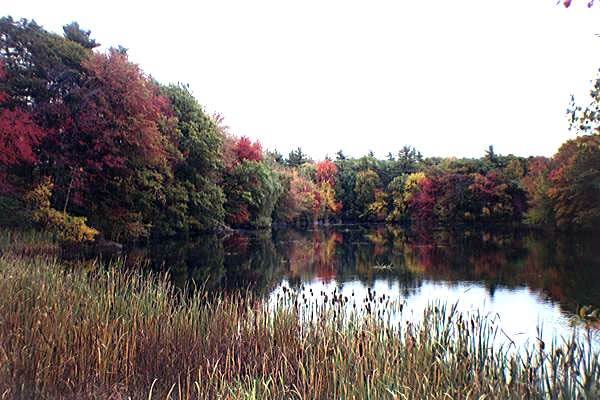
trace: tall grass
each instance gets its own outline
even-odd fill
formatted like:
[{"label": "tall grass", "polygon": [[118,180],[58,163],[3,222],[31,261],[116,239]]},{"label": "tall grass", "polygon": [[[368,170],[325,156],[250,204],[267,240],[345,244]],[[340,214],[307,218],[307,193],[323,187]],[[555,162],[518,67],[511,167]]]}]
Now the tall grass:
[{"label": "tall grass", "polygon": [[212,295],[200,289],[191,294],[180,291],[171,285],[166,275],[150,275],[124,271],[119,261],[97,269],[65,267],[53,257],[35,257],[4,251],[0,257],[0,398],[227,399],[429,399],[538,398],[561,399],[600,398],[599,356],[591,352],[588,345],[570,341],[561,346],[544,345],[523,354],[494,345],[495,324],[483,316],[458,314],[453,306],[433,305],[426,310],[421,321],[390,326],[382,311],[391,305],[373,296],[368,297],[356,314],[342,312],[346,299],[336,297],[327,299],[331,306],[316,307],[292,292],[284,293],[274,307],[249,293]]},{"label": "tall grass", "polygon": [[58,255],[60,252],[60,247],[58,243],[50,233],[37,231],[32,229],[22,230],[0,228],[0,255],[7,253],[15,255],[29,256],[40,255]]}]

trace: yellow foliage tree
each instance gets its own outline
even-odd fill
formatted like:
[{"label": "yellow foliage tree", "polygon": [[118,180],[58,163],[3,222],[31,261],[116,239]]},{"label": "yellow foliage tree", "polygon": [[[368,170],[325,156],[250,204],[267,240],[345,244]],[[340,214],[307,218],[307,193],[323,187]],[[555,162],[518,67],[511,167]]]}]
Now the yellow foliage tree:
[{"label": "yellow foliage tree", "polygon": [[25,195],[24,199],[26,200],[30,207],[32,220],[42,225],[46,229],[55,234],[59,240],[64,241],[70,240],[79,242],[84,241],[93,241],[99,231],[86,225],[86,217],[80,217],[72,216],[64,212],[58,211],[50,206],[50,198],[52,194],[53,184],[47,176],[37,187]]},{"label": "yellow foliage tree", "polygon": [[408,210],[407,201],[417,188],[419,183],[425,178],[425,174],[423,172],[419,172],[395,178],[388,186],[388,190],[390,194],[392,205],[392,209],[385,220],[390,221],[400,221],[407,217]]},{"label": "yellow foliage tree", "polygon": [[341,208],[341,203],[335,201],[335,190],[332,186],[328,181],[323,180],[319,185],[320,201],[319,217],[325,220],[329,220],[330,217],[334,217]]}]

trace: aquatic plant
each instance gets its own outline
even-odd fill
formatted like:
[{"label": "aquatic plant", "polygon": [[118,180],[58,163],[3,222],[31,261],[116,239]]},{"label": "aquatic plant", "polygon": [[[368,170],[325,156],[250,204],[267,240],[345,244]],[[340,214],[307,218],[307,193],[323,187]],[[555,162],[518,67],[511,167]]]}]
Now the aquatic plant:
[{"label": "aquatic plant", "polygon": [[10,250],[10,239],[4,238],[0,266],[0,385],[2,398],[228,399],[253,398],[314,399],[362,399],[533,398],[579,399],[600,397],[599,355],[574,337],[562,344],[538,342],[537,347],[520,351],[496,343],[498,322],[484,315],[458,313],[455,305],[433,304],[426,309],[420,321],[394,323],[393,314],[402,313],[403,305],[371,290],[361,299],[334,294],[302,293],[286,289],[272,303],[250,293],[212,294],[201,288],[191,291],[175,289],[166,274],[156,275],[137,270],[125,271],[120,260],[93,269],[62,265],[54,256],[25,257]]}]

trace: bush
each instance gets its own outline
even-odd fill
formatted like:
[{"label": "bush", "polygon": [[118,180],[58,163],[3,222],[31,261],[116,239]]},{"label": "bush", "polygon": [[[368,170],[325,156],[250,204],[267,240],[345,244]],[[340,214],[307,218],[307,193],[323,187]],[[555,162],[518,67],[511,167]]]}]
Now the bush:
[{"label": "bush", "polygon": [[60,241],[93,241],[95,237],[100,232],[95,229],[87,226],[85,217],[81,217],[73,216],[50,207],[50,199],[52,192],[53,185],[49,178],[45,178],[35,189],[26,194],[24,198],[28,205],[30,210],[31,220],[42,225],[46,229],[55,234]]}]

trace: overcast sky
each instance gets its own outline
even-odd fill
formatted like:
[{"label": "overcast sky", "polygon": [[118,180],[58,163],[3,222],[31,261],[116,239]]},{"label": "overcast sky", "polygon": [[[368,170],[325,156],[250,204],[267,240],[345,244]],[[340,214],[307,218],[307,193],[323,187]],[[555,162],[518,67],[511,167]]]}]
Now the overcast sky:
[{"label": "overcast sky", "polygon": [[197,99],[209,113],[220,112],[233,134],[247,136],[285,155],[298,147],[317,160],[341,150],[348,155],[360,157],[372,149],[379,158],[410,144],[427,156],[481,157],[490,144],[500,154],[552,156],[564,141],[575,135],[569,131],[566,113],[572,93],[581,105],[589,104],[589,90],[600,65],[600,4],[588,10],[585,0],[575,0],[568,10],[554,0],[500,0],[292,1],[226,0],[204,1],[19,1],[3,1],[2,15],[32,19],[49,31],[62,33],[62,26],[75,20],[106,48],[119,45],[129,48],[130,59],[162,83],[187,83]]}]

